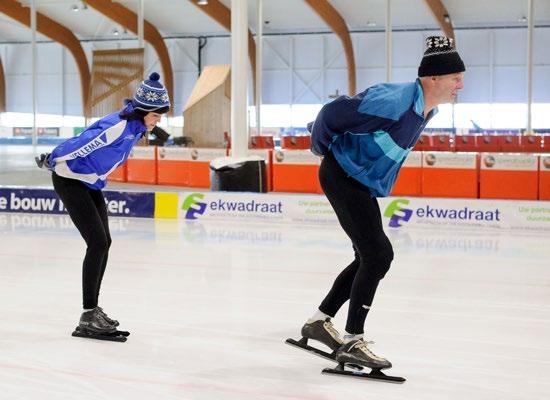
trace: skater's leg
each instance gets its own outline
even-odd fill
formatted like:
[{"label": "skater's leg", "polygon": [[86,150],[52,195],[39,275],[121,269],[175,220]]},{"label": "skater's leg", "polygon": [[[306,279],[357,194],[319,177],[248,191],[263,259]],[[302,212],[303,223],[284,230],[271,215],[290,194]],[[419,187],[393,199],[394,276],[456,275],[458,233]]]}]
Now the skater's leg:
[{"label": "skater's leg", "polygon": [[382,221],[379,206],[376,198],[370,198],[369,207],[362,207],[363,219],[369,221],[368,229],[364,231],[360,230],[353,234],[353,239],[361,260],[360,265],[354,279],[350,295],[350,301],[347,321],[346,326],[346,332],[357,335],[363,333],[365,321],[369,310],[371,306],[380,280],[384,278],[391,265],[394,255],[391,243],[383,230]]},{"label": "skater's leg", "polygon": [[363,333],[363,326],[379,282],[390,267],[393,256],[393,251],[390,243],[383,230],[380,212],[377,200],[370,195],[369,189],[348,176],[339,165],[332,155],[328,154],[322,161],[319,175],[321,185],[338,218],[343,229],[353,242],[358,264],[349,267],[340,274],[320,309],[328,314],[344,303],[349,295],[350,301],[346,331],[355,334]]},{"label": "skater's leg", "polygon": [[86,254],[83,263],[82,283],[83,289],[83,309],[94,309],[97,305],[97,295],[98,283],[104,258],[108,248],[108,240],[100,217],[91,195],[92,190],[79,181],[65,178],[59,176],[54,173],[52,177],[55,190],[63,202],[74,224],[87,244]]},{"label": "skater's leg", "polygon": [[[96,295],[96,304],[99,304],[99,296],[102,282],[108,261],[108,254],[112,241],[109,228],[108,215],[105,199],[101,191],[92,191],[92,197],[103,226],[107,240],[107,250],[104,256],[98,279]],[[109,317],[101,307],[97,307],[100,314],[109,324],[116,327],[120,325],[118,321]]]},{"label": "skater's leg", "polygon": [[355,259],[342,271],[340,273],[335,280],[329,292],[320,305],[319,310],[329,316],[334,317],[343,304],[348,300],[349,300],[353,282],[360,264],[360,260],[358,252],[356,251],[354,246]]},{"label": "skater's leg", "polygon": [[101,221],[107,240],[107,251],[106,251],[102,262],[100,271],[98,279],[97,289],[97,293],[96,302],[98,301],[101,285],[108,261],[108,254],[112,241],[110,233],[107,210],[104,197],[102,191],[93,191],[92,195],[92,199],[95,205]]}]

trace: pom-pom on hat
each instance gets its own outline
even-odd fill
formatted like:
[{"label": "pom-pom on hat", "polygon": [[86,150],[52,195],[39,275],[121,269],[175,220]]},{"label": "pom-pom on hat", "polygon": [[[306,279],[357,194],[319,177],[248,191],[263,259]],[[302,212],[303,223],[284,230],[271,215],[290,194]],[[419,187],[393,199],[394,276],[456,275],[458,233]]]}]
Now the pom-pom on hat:
[{"label": "pom-pom on hat", "polygon": [[163,109],[168,110],[170,106],[170,100],[165,87],[159,82],[160,76],[158,73],[154,72],[150,74],[149,79],[142,81],[137,89],[133,99],[133,103],[134,109],[141,110],[148,112],[151,112]]},{"label": "pom-pom on hat", "polygon": [[442,36],[431,36],[426,39],[426,47],[427,47],[418,70],[418,77],[431,76],[437,76],[461,72],[465,72],[465,65],[454,47],[454,39]]}]

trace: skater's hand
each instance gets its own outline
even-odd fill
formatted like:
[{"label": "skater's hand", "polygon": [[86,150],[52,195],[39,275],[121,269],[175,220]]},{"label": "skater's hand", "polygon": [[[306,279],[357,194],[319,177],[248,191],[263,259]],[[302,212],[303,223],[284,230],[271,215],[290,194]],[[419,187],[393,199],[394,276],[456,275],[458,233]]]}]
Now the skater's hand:
[{"label": "skater's hand", "polygon": [[42,153],[40,156],[36,157],[35,156],[35,161],[38,167],[42,169],[46,169],[51,170],[51,167],[48,161],[48,159],[49,153]]}]

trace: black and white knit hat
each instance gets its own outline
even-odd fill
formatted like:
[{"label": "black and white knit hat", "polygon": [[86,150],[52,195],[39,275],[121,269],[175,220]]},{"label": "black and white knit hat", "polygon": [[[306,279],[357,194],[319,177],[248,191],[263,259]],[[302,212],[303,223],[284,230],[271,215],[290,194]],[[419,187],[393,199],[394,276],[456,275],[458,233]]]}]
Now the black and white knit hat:
[{"label": "black and white knit hat", "polygon": [[442,36],[431,36],[426,39],[426,47],[427,47],[418,70],[418,77],[431,76],[437,76],[461,72],[465,72],[465,65],[454,47],[454,39]]},{"label": "black and white knit hat", "polygon": [[133,103],[134,109],[150,112],[163,109],[164,113],[170,108],[170,101],[165,87],[159,82],[160,76],[157,72],[150,73],[149,80],[143,80],[137,89],[133,99]]}]

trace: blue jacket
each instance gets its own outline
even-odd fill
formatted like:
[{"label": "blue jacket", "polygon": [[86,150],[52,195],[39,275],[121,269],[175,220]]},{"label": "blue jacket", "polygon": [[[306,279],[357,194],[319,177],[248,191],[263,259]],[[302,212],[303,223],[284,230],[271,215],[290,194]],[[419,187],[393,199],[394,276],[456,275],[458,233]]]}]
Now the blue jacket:
[{"label": "blue jacket", "polygon": [[413,83],[385,83],[376,85],[353,97],[341,96],[322,107],[311,129],[312,135],[312,152],[318,155],[324,155],[331,151],[338,162],[348,175],[367,186],[374,197],[384,197],[389,195],[394,184],[401,166],[418,139],[425,126],[437,111],[433,110],[424,118],[424,98],[421,84],[418,79]]},{"label": "blue jacket", "polygon": [[[121,110],[102,118],[91,125],[78,136],[67,140],[56,147],[48,157],[47,164],[58,176],[79,180],[92,189],[101,189],[105,187],[107,176],[120,165],[126,161],[132,148],[146,131],[146,127],[141,120],[125,120],[120,118]],[[123,111],[128,113],[133,110],[132,105],[128,104]]]}]

